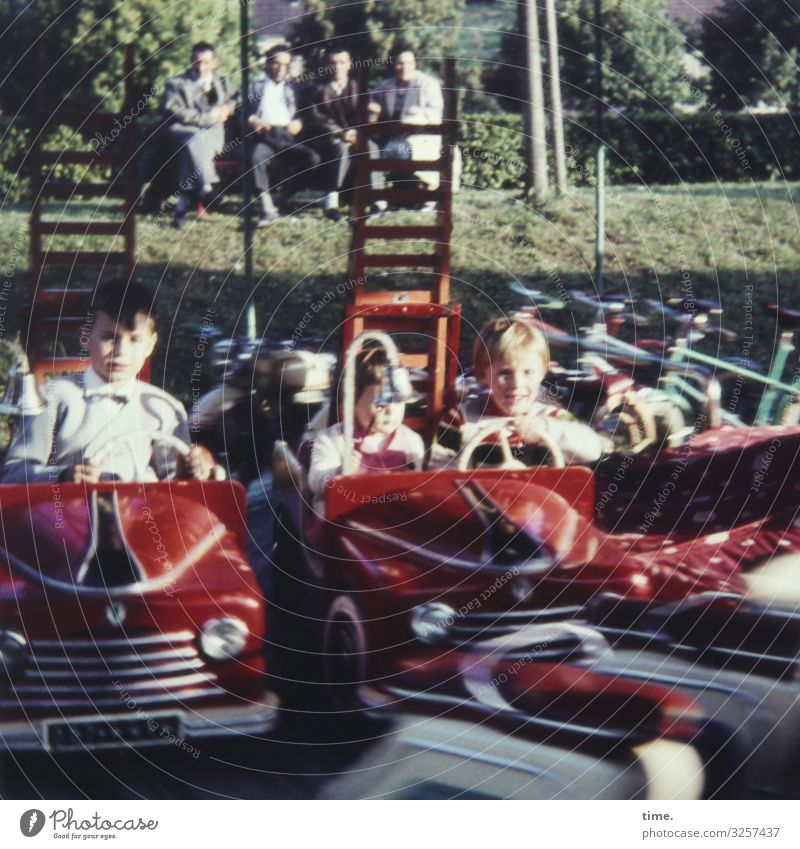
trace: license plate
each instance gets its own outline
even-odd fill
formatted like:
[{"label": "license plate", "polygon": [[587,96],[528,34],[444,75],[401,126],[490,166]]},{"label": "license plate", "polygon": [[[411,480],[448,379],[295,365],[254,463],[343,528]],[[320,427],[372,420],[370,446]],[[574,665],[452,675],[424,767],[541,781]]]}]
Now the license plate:
[{"label": "license plate", "polygon": [[126,744],[133,745],[153,745],[174,743],[176,738],[182,738],[182,721],[180,716],[175,714],[155,715],[146,718],[113,717],[103,718],[78,718],[62,721],[53,721],[44,723],[44,746],[51,751],[75,751],[87,749],[111,748]]}]

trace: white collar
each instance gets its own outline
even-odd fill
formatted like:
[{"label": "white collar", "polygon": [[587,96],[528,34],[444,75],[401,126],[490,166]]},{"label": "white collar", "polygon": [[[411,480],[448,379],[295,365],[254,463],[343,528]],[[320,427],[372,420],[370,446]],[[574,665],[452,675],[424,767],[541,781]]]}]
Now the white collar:
[{"label": "white collar", "polygon": [[138,382],[135,378],[120,384],[114,383],[110,383],[101,377],[92,366],[89,366],[84,373],[83,385],[84,389],[84,397],[87,398],[94,396],[107,396],[126,400],[130,399],[137,387]]}]

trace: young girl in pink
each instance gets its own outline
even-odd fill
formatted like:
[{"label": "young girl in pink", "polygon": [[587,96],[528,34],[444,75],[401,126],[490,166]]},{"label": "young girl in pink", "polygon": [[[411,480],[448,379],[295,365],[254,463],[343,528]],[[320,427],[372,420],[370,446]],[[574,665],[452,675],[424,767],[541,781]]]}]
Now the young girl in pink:
[{"label": "young girl in pink", "polygon": [[[404,425],[405,402],[382,403],[381,394],[388,364],[385,351],[381,348],[367,348],[359,354],[356,365],[355,439],[355,466],[357,474],[390,471],[420,470],[424,455],[424,444],[419,434]],[[320,432],[314,440],[308,482],[313,495],[313,506],[318,515],[324,515],[325,492],[335,477],[341,474],[347,449],[341,424],[336,424]]]}]

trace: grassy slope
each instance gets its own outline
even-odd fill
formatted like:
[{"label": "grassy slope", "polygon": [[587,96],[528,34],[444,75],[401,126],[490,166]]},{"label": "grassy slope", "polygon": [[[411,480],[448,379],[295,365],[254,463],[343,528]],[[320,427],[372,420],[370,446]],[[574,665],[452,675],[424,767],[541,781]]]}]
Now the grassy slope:
[{"label": "grassy slope", "polygon": [[[800,192],[797,185],[762,184],[610,189],[607,217],[607,291],[628,291],[655,297],[681,294],[681,264],[685,265],[692,294],[697,298],[719,298],[726,307],[726,325],[743,330],[745,285],[754,285],[754,304],[778,298],[787,305],[797,304],[800,287],[800,231],[794,200]],[[453,248],[454,297],[465,306],[464,346],[469,346],[473,326],[490,314],[519,305],[520,299],[508,292],[506,283],[513,279],[548,288],[556,296],[554,271],[567,288],[593,289],[593,190],[577,187],[566,197],[552,201],[543,212],[532,212],[520,199],[487,191],[465,190],[456,197]],[[243,311],[246,300],[242,276],[241,236],[231,207],[179,233],[153,218],[140,218],[138,231],[140,276],[160,289],[159,323],[163,341],[157,365],[166,367],[168,384],[184,398],[188,395],[187,359],[191,359],[192,342],[176,339],[173,330],[182,321],[199,321],[211,304],[217,309],[217,321],[225,330],[244,329]],[[349,230],[345,224],[330,225],[316,209],[308,209],[295,224],[285,220],[258,234],[254,259],[257,276],[255,295],[261,333],[280,338],[291,336],[315,301],[326,300],[302,331],[307,335],[336,333],[346,296],[341,294],[346,276]],[[27,268],[26,214],[20,210],[0,214],[0,242],[5,246],[6,272],[12,256],[19,252],[6,289],[7,316],[1,331],[12,335],[30,284]],[[774,341],[774,330],[756,307],[755,348],[767,354]],[[407,271],[377,281],[379,287],[411,283]],[[416,217],[407,211],[391,216],[399,221]],[[86,218],[89,210],[75,210],[75,217]]]}]

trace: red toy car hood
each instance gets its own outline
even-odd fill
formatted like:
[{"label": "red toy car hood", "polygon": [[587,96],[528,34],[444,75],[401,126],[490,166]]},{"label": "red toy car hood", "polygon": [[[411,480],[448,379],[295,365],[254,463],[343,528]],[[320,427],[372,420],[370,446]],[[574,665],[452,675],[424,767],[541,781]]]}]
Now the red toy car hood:
[{"label": "red toy car hood", "polygon": [[[459,567],[471,570],[506,572],[512,567],[527,574],[547,574],[537,593],[544,599],[544,583],[552,594],[551,604],[579,604],[601,592],[641,601],[673,602],[701,592],[747,593],[740,573],[768,555],[770,551],[752,544],[753,524],[742,525],[721,537],[714,533],[674,539],[658,533],[609,533],[594,522],[595,482],[590,470],[574,467],[565,469],[446,471],[435,473],[394,473],[337,478],[328,492],[328,521],[320,550],[343,562],[353,560],[391,565],[396,562],[412,564],[426,571],[433,567]],[[775,533],[786,533],[785,521]]]},{"label": "red toy car hood", "polygon": [[498,568],[507,569],[513,546],[520,548],[520,561],[524,561],[526,548],[532,558],[541,547],[559,564],[584,563],[591,559],[599,543],[592,529],[593,477],[587,469],[546,469],[510,470],[443,471],[438,473],[395,473],[339,478],[328,492],[328,514],[332,541],[341,536],[345,544],[349,533],[366,536],[383,548],[412,559],[437,560],[444,564],[485,567],[496,559]]},{"label": "red toy car hood", "polygon": [[134,588],[153,590],[176,581],[230,533],[244,546],[246,508],[243,489],[237,484],[176,483],[146,484],[51,484],[0,487],[0,554],[13,570],[52,586],[92,590],[112,594],[115,589],[129,591]]}]

